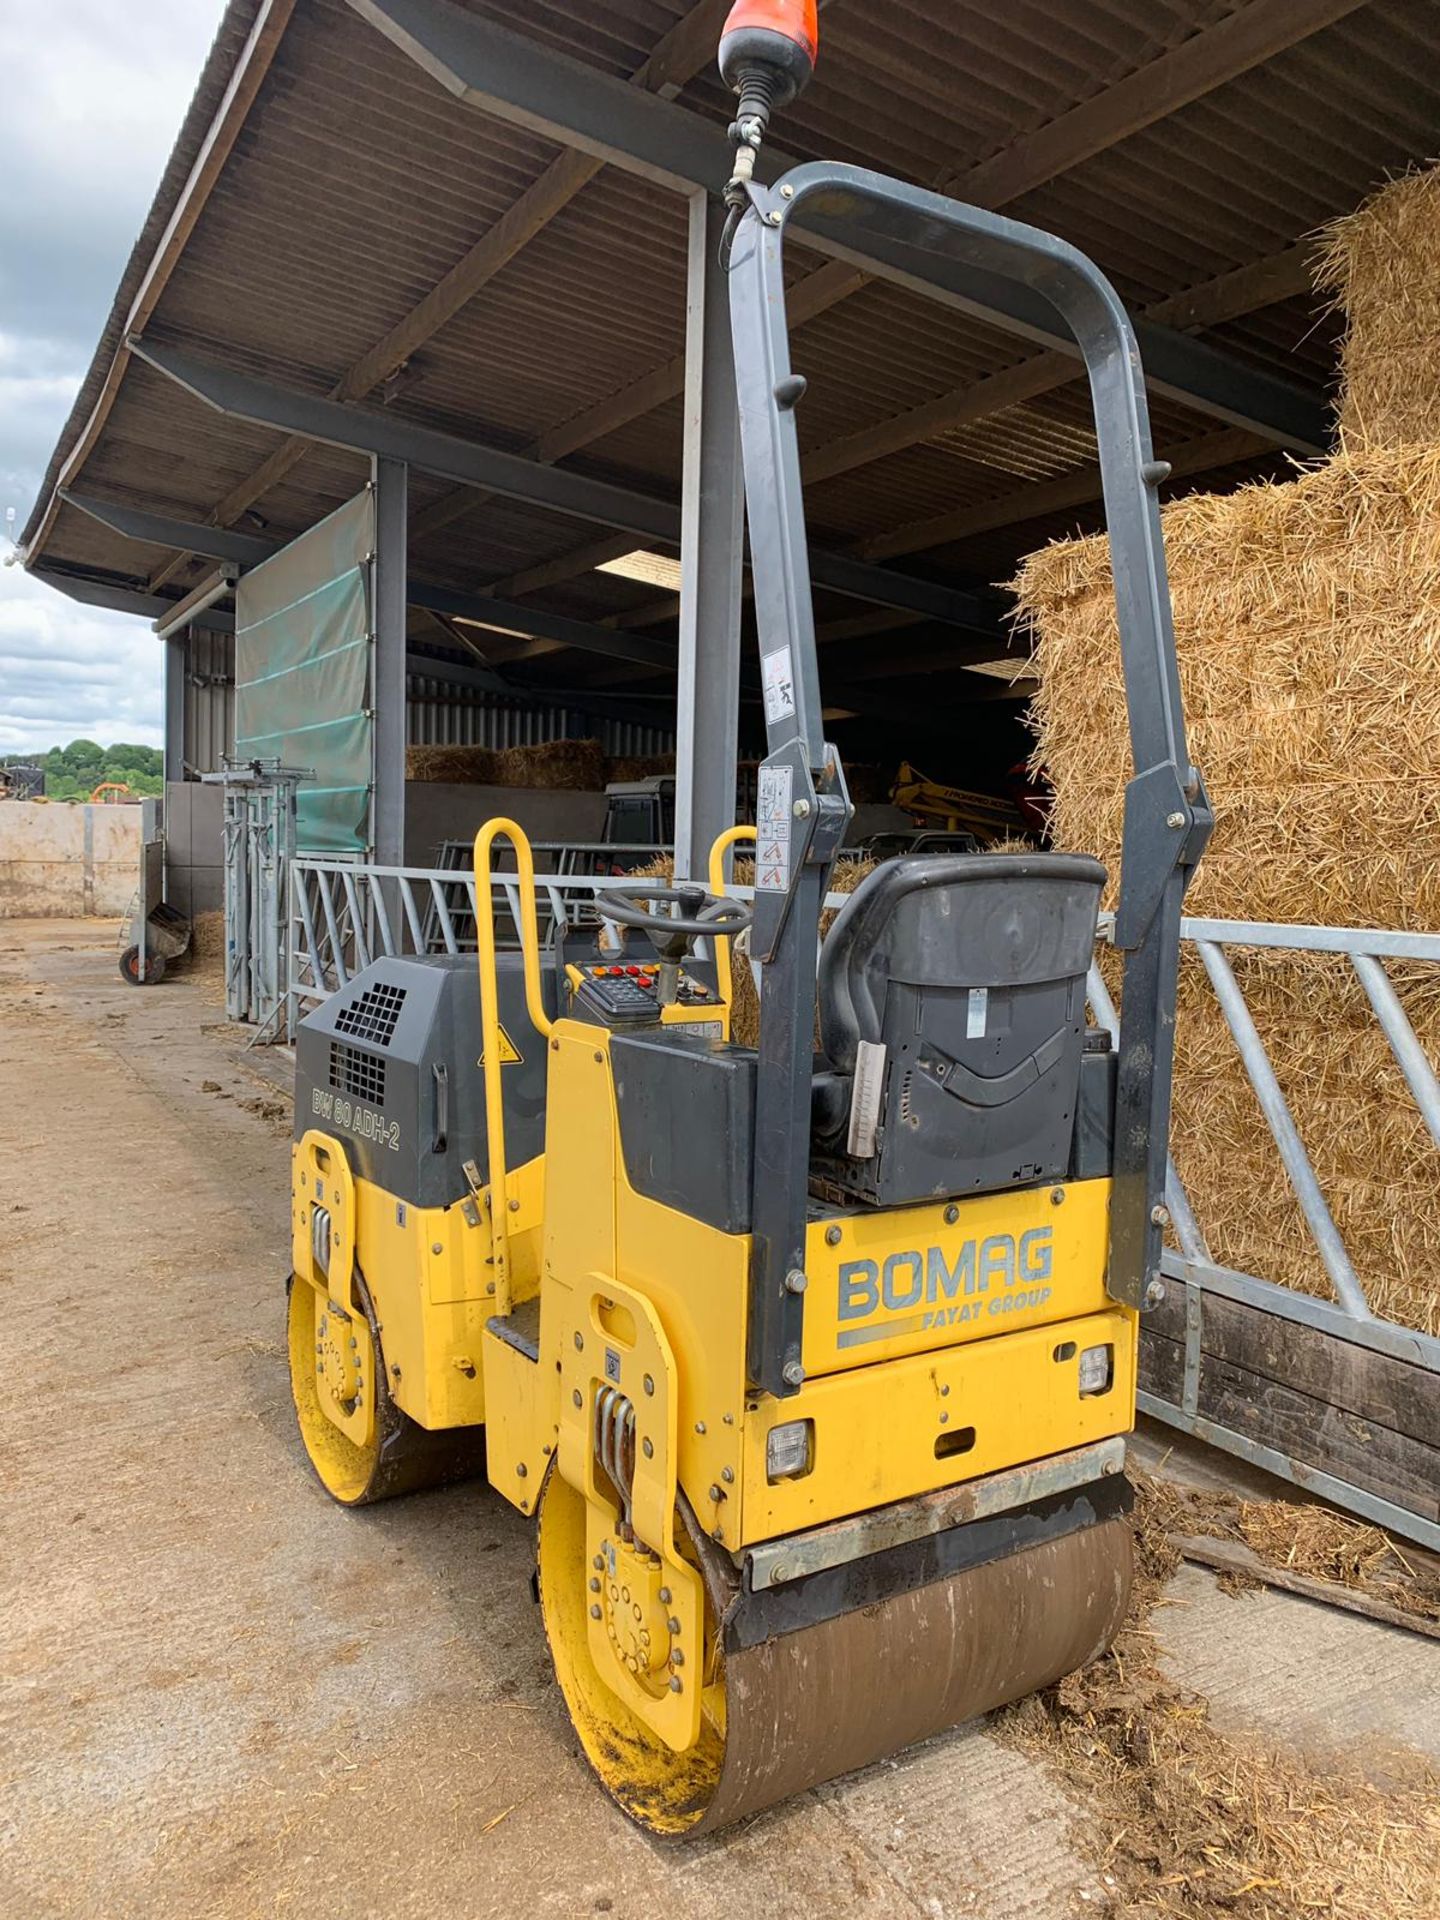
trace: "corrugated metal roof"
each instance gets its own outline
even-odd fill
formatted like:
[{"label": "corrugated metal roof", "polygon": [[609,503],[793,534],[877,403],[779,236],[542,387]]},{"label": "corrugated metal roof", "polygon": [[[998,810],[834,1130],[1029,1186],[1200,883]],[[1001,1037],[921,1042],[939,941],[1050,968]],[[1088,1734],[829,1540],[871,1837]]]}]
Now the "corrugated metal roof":
[{"label": "corrugated metal roof", "polygon": [[[294,14],[149,322],[150,335],[322,394],[419,302],[559,156],[552,143],[486,118],[456,100],[337,0],[295,0]],[[1281,251],[1434,145],[1440,118],[1440,15],[1402,0],[1375,0],[1046,182],[1007,208],[1084,246],[1140,307]],[[784,113],[777,135],[790,152],[855,159],[927,184],[962,174],[1257,0],[935,0],[835,0],[824,12],[824,55],[814,88]],[[387,402],[398,416],[520,451],[683,351],[686,212],[681,200],[607,167],[414,355]],[[957,583],[1005,579],[1027,547],[1092,515],[1087,504],[1024,516],[1021,494],[1095,460],[1083,386],[1073,383],[816,484],[808,500],[814,537],[839,545],[885,536],[954,509],[1016,495],[1014,521],[894,564]],[[1023,361],[1034,349],[874,281],[797,329],[795,360],[811,382],[800,420],[804,448],[819,449]],[[276,448],[277,435],[220,417],[132,358],[81,472],[82,490],[137,501],[180,519],[202,520]],[[455,588],[478,587],[587,546],[599,531],[529,505],[489,497],[414,543],[415,572]],[[686,11],[683,0],[471,0],[472,10],[617,75],[632,75]],[[257,0],[234,0],[50,477],[104,391],[124,315],[256,17]],[[1332,376],[1334,325],[1304,296],[1223,323],[1208,336],[1245,361],[1319,384]],[[567,456],[564,465],[674,498],[679,486],[683,409],[672,399]],[[353,491],[366,470],[357,456],[316,447],[255,503],[253,517],[279,537],[305,527]],[[143,585],[168,559],[61,506],[33,560]],[[653,605],[653,589],[591,572],[543,590],[536,603],[598,622]],[[1159,452],[1212,433],[1215,424],[1171,400],[1152,402]],[[681,104],[719,124],[730,106],[709,66],[680,92]],[[411,507],[421,513],[452,489],[417,472]],[[560,655],[571,682],[605,672],[604,662]],[[1263,459],[1202,477],[1219,484],[1276,464]],[[790,272],[801,280],[820,263],[796,246]],[[177,591],[206,569],[195,561],[170,576]],[[544,654],[525,670],[550,675],[556,656]]]}]

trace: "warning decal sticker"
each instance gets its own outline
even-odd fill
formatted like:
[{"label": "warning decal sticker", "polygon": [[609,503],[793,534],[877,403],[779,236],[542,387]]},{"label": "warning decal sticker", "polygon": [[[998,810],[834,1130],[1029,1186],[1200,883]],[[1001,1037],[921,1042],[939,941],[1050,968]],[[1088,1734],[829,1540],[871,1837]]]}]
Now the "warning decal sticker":
[{"label": "warning decal sticker", "polygon": [[[523,1057],[512,1041],[502,1024],[499,1029],[499,1056],[501,1065],[523,1064]],[[477,1064],[482,1067],[486,1064],[483,1052]]]},{"label": "warning decal sticker", "polygon": [[755,884],[758,891],[786,892],[790,879],[793,773],[791,766],[761,766],[759,772],[756,825],[757,829]]}]

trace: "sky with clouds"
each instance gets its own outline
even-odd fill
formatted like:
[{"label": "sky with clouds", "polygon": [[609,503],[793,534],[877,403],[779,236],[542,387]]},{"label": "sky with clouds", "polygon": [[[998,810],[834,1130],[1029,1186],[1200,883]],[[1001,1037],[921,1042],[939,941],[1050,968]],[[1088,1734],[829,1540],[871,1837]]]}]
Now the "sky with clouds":
[{"label": "sky with clouds", "polygon": [[[16,537],[27,520],[47,463],[88,366],[130,251],[138,236],[222,14],[224,0],[141,0],[139,5],[117,5],[114,0],[4,0],[0,7],[0,517],[13,508]],[[15,565],[0,567],[0,754],[43,748],[78,737],[162,744],[161,647],[144,621],[84,607],[37,583]],[[9,554],[11,531],[0,518],[0,553]]]}]

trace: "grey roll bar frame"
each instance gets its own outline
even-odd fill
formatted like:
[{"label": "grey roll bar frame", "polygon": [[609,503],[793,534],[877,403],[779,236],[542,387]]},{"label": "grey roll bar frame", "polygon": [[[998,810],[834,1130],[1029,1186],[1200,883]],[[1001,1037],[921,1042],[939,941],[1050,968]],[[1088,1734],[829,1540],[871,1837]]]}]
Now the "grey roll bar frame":
[{"label": "grey roll bar frame", "polygon": [[834,859],[851,811],[837,752],[824,739],[796,418],[805,383],[792,372],[783,273],[784,229],[802,207],[877,231],[935,257],[937,295],[959,266],[1026,286],[1049,302],[1077,340],[1090,386],[1111,555],[1134,775],[1127,787],[1114,944],[1124,951],[1108,1277],[1111,1296],[1138,1310],[1164,1296],[1160,1278],[1182,899],[1214,824],[1203,781],[1188,756],[1157,498],[1169,467],[1154,458],[1138,345],[1123,303],[1097,266],[1069,244],[1034,228],[851,165],[818,161],[796,167],[769,188],[752,183],[727,264],[756,623],[766,697],[768,757],[762,765],[752,957],[763,966],[755,1134],[747,1366],[751,1386],[781,1398],[801,1387],[808,1155],[795,1148],[809,1137],[818,922]]}]

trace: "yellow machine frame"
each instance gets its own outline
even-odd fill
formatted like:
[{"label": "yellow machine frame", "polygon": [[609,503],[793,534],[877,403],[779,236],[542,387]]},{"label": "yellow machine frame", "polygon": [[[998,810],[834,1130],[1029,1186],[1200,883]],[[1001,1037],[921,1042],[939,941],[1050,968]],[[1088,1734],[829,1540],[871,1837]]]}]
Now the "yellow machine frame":
[{"label": "yellow machine frame", "polygon": [[[491,898],[493,847],[507,839],[516,854],[526,1007],[548,1050],[545,1155],[513,1169],[507,1162],[494,919],[479,914],[478,962],[489,1179],[454,1206],[397,1210],[382,1189],[351,1175],[339,1142],[312,1130],[295,1146],[294,1272],[317,1295],[320,1407],[346,1441],[361,1450],[375,1442],[380,1394],[355,1397],[355,1378],[381,1374],[390,1400],[423,1429],[485,1426],[488,1479],[521,1513],[533,1513],[547,1475],[555,1472],[584,1500],[590,1581],[629,1595],[623,1636],[613,1607],[592,1607],[591,1652],[633,1713],[676,1751],[695,1741],[699,1698],[673,1660],[701,1640],[703,1585],[675,1530],[680,1495],[705,1533],[732,1553],[1127,1432],[1134,1422],[1136,1315],[1110,1298],[1104,1286],[1110,1183],[1104,1178],[887,1211],[837,1209],[809,1226],[804,1388],[782,1402],[746,1391],[747,1234],[725,1234],[635,1191],[625,1174],[607,1028],[546,1013],[541,994],[534,866],[528,838],[514,820],[494,819],[475,838],[477,898]],[[624,1494],[598,1463],[597,1406],[608,1392],[634,1424],[622,1437],[632,1478]],[[771,1428],[808,1422],[806,1472],[776,1479],[766,1468]],[[1084,1395],[1074,1378],[1079,1353],[1099,1346],[1114,1355],[1106,1391]],[[500,1330],[527,1311],[536,1330],[539,1364]],[[711,888],[720,892],[725,852],[754,832],[740,827],[720,836],[710,857]],[[323,1196],[331,1237],[324,1271],[315,1262],[314,1207]],[[734,998],[727,941],[715,942],[723,1019]],[[357,1254],[371,1312],[355,1287]]]}]

